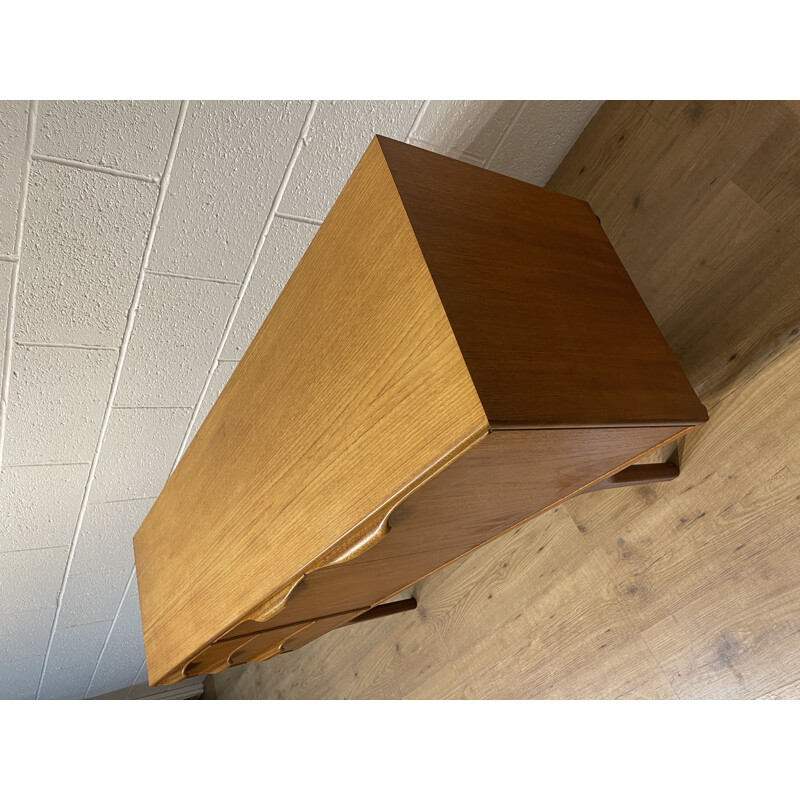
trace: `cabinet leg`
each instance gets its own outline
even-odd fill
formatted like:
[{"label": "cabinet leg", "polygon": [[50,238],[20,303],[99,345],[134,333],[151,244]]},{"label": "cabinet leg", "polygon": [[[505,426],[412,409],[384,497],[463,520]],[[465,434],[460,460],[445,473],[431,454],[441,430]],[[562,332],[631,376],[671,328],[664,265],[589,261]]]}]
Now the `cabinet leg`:
[{"label": "cabinet leg", "polygon": [[679,475],[679,467],[671,462],[653,464],[633,465],[622,470],[585,490],[585,492],[589,492],[607,489],[652,483],[670,481]]},{"label": "cabinet leg", "polygon": [[365,621],[408,611],[417,608],[417,599],[413,597],[408,599],[382,604],[369,609],[357,617],[345,624],[349,625]]}]

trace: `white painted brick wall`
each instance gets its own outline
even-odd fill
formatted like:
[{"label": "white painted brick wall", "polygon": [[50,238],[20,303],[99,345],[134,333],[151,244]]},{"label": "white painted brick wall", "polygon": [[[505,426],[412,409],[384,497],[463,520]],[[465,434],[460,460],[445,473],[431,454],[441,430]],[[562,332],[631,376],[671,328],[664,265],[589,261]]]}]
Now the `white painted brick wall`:
[{"label": "white painted brick wall", "polygon": [[135,589],[136,585],[134,581],[124,600],[98,669],[89,689],[88,697],[97,696],[134,683],[144,656],[144,651],[138,595]]},{"label": "white painted brick wall", "polygon": [[146,176],[159,176],[164,167],[178,112],[179,101],[77,101],[59,100],[40,103],[36,151],[43,155],[82,162]]},{"label": "white painted brick wall", "polygon": [[306,114],[308,103],[295,101],[246,103],[207,101],[190,105],[150,265],[151,269],[236,281],[242,280]]},{"label": "white painted brick wall", "polygon": [[112,413],[97,467],[95,480],[91,490],[91,502],[100,502],[157,496],[169,475],[190,418],[190,409],[152,408],[114,408]]},{"label": "white painted brick wall", "polygon": [[10,255],[15,252],[19,198],[23,171],[26,141],[28,103],[19,101],[0,101],[0,255]]},{"label": "white painted brick wall", "polygon": [[[56,599],[66,563],[68,547],[51,548],[6,552],[0,553],[0,607],[9,611],[23,612],[55,607]],[[8,650],[8,644],[4,642],[3,649]]]},{"label": "white painted brick wall", "polygon": [[75,550],[72,571],[78,572],[116,568],[128,569],[133,563],[132,539],[152,505],[155,499],[149,498],[88,504],[80,534]]},{"label": "white painted brick wall", "polygon": [[11,659],[7,661],[0,661],[0,686],[3,692],[3,699],[19,700],[24,699],[35,699],[44,660],[44,655],[32,657]]},{"label": "white painted brick wall", "polygon": [[299,158],[281,205],[281,212],[323,220],[373,136],[379,134],[403,141],[408,134],[422,101],[321,101],[311,124],[306,146]]},{"label": "white painted brick wall", "polygon": [[94,668],[94,664],[84,664],[69,668],[57,669],[49,667],[44,677],[39,695],[39,699],[83,699],[87,689]]},{"label": "white painted brick wall", "polygon": [[34,347],[17,345],[14,354],[3,464],[47,464],[69,462],[90,462],[95,451],[104,413],[109,397],[117,356],[116,351],[53,347]]},{"label": "white painted brick wall", "polygon": [[13,652],[2,650],[0,654],[0,662],[6,657],[25,658],[32,657],[43,653],[47,645],[54,616],[54,607],[47,607],[32,611],[0,614],[0,642],[14,641],[14,647]]},{"label": "white painted brick wall", "polygon": [[459,101],[432,101],[414,134],[411,143],[428,147],[439,153],[481,165],[490,158],[523,101],[485,101],[463,100]]},{"label": "white painted brick wall", "polygon": [[115,402],[117,406],[193,407],[197,400],[219,344],[238,291],[238,286],[212,282],[154,275],[147,275],[135,327],[130,342]]},{"label": "white painted brick wall", "polygon": [[89,464],[64,464],[56,465],[5,466],[0,473],[0,552],[19,551],[65,546],[69,546],[74,534],[89,469]]},{"label": "white painted brick wall", "polygon": [[58,623],[66,627],[113,619],[129,577],[133,566],[131,563],[127,568],[81,572],[72,571],[64,593],[62,608]]},{"label": "white painted brick wall", "polygon": [[0,102],[0,406],[0,698],[73,698],[103,694],[147,679],[131,540],[183,449],[199,428],[374,133],[380,133],[538,183],[546,180],[599,104],[504,101],[275,101],[244,102],[94,101]]},{"label": "white painted brick wall", "polygon": [[[55,670],[73,668],[87,665],[93,669],[111,626],[111,618],[106,620],[73,626],[60,625],[54,636],[50,654],[48,666]],[[88,685],[88,680],[83,691]]]},{"label": "white painted brick wall", "polygon": [[[0,261],[0,336],[4,342],[5,338],[8,318],[8,300],[10,296],[12,279],[12,274],[14,267],[12,263]],[[3,373],[5,357],[5,347],[0,345],[0,377]]]},{"label": "white painted brick wall", "polygon": [[45,162],[34,162],[31,171],[25,226],[24,246],[20,262],[15,337],[18,341],[110,346],[120,345],[157,196],[157,187],[153,184]]},{"label": "white painted brick wall", "polygon": [[528,101],[494,158],[491,165],[493,170],[536,185],[544,185],[564,158],[582,130],[599,109],[601,101]]}]

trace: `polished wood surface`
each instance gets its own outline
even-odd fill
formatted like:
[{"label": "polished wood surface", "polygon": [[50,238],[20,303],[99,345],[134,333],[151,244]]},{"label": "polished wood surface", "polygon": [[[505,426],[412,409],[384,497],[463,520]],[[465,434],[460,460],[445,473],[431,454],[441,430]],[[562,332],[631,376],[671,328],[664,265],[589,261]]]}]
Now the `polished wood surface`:
[{"label": "polished wood surface", "polygon": [[627,464],[651,449],[682,435],[688,428],[653,428],[517,431],[502,431],[489,435],[415,493],[389,516],[387,534],[369,549],[351,560],[311,572],[296,588],[286,606],[263,623],[246,622],[229,632],[233,637],[313,619],[323,611],[328,615],[385,601],[432,572],[518,526],[530,518]]},{"label": "polished wood surface", "polygon": [[223,673],[216,678],[220,698],[800,698],[800,554],[796,532],[800,525],[800,246],[800,120],[781,103],[606,103],[553,177],[551,188],[589,200],[662,331],[710,412],[710,422],[645,460],[679,457],[680,476],[668,483],[581,494],[421,582],[413,589],[420,605],[416,612],[336,631],[300,652]]},{"label": "polished wood surface", "polygon": [[404,599],[378,605],[371,608],[345,623],[349,625],[372,620],[417,609],[418,604],[415,597],[411,597]]},{"label": "polished wood surface", "polygon": [[452,561],[610,475],[707,418],[705,412],[587,205],[408,145],[375,138],[134,540],[149,680],[166,683],[286,652],[389,598]]},{"label": "polished wood surface", "polygon": [[441,156],[381,138],[381,144],[398,190],[492,428],[580,427],[637,424],[656,426],[705,421],[706,414],[588,203]]},{"label": "polished wood surface", "polygon": [[334,560],[368,540],[380,523],[381,511],[426,478],[487,429],[486,418],[376,141],[371,145],[260,330],[134,538],[149,681],[164,681],[200,649],[255,609],[277,598],[307,570]]},{"label": "polished wood surface", "polygon": [[679,476],[679,466],[672,462],[663,462],[665,463],[639,464],[630,466],[589,487],[586,491],[596,491],[625,486],[642,485],[673,480]]}]

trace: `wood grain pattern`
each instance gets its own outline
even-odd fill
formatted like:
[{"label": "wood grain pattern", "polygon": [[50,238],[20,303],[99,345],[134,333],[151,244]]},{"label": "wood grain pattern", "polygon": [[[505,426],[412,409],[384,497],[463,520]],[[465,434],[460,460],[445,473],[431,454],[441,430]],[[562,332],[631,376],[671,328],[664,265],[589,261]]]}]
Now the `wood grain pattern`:
[{"label": "wood grain pattern", "polygon": [[206,419],[134,539],[148,669],[151,682],[162,681],[195,652],[334,548],[346,549],[359,543],[345,539],[350,531],[436,468],[488,428],[485,415],[376,142],[368,150],[235,372]]},{"label": "wood grain pattern", "polygon": [[[220,697],[324,698],[800,698],[800,595],[800,554],[795,533],[800,525],[800,334],[800,291],[792,239],[800,224],[792,153],[800,146],[800,118],[782,104],[605,103],[551,181],[550,187],[590,201],[626,267],[711,414],[710,423],[689,433],[678,446],[681,474],[672,483],[582,494],[423,580],[414,590],[421,606],[411,614],[337,630],[303,650],[264,664],[230,670],[217,678]],[[663,461],[674,445],[651,457]]]},{"label": "wood grain pattern", "polygon": [[383,602],[438,569],[508,531],[631,462],[649,450],[684,434],[689,428],[655,428],[513,431],[493,432],[407,499],[389,518],[389,531],[384,538],[356,558],[309,573],[284,608],[260,625],[246,621],[230,633],[239,636],[261,629],[285,626],[326,615]]},{"label": "wood grain pattern", "polygon": [[599,425],[664,425],[702,422],[708,417],[587,203],[432,153],[380,138],[381,146],[492,428],[585,427]]},{"label": "wood grain pattern", "polygon": [[585,203],[376,136],[243,359],[134,539],[149,679],[162,684],[245,661],[266,660],[391,597],[431,573],[596,482],[705,419],[706,414],[591,211]]}]

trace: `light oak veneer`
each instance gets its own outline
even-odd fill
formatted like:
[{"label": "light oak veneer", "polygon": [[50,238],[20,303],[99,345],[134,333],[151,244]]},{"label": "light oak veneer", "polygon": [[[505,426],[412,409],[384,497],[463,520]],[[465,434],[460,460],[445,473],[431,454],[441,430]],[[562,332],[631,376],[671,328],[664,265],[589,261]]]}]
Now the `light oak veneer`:
[{"label": "light oak veneer", "polygon": [[580,201],[381,137],[375,137],[245,355],[133,539],[150,684],[174,682],[297,647],[346,622],[464,554],[599,481],[706,419],[706,414],[589,207]]}]

